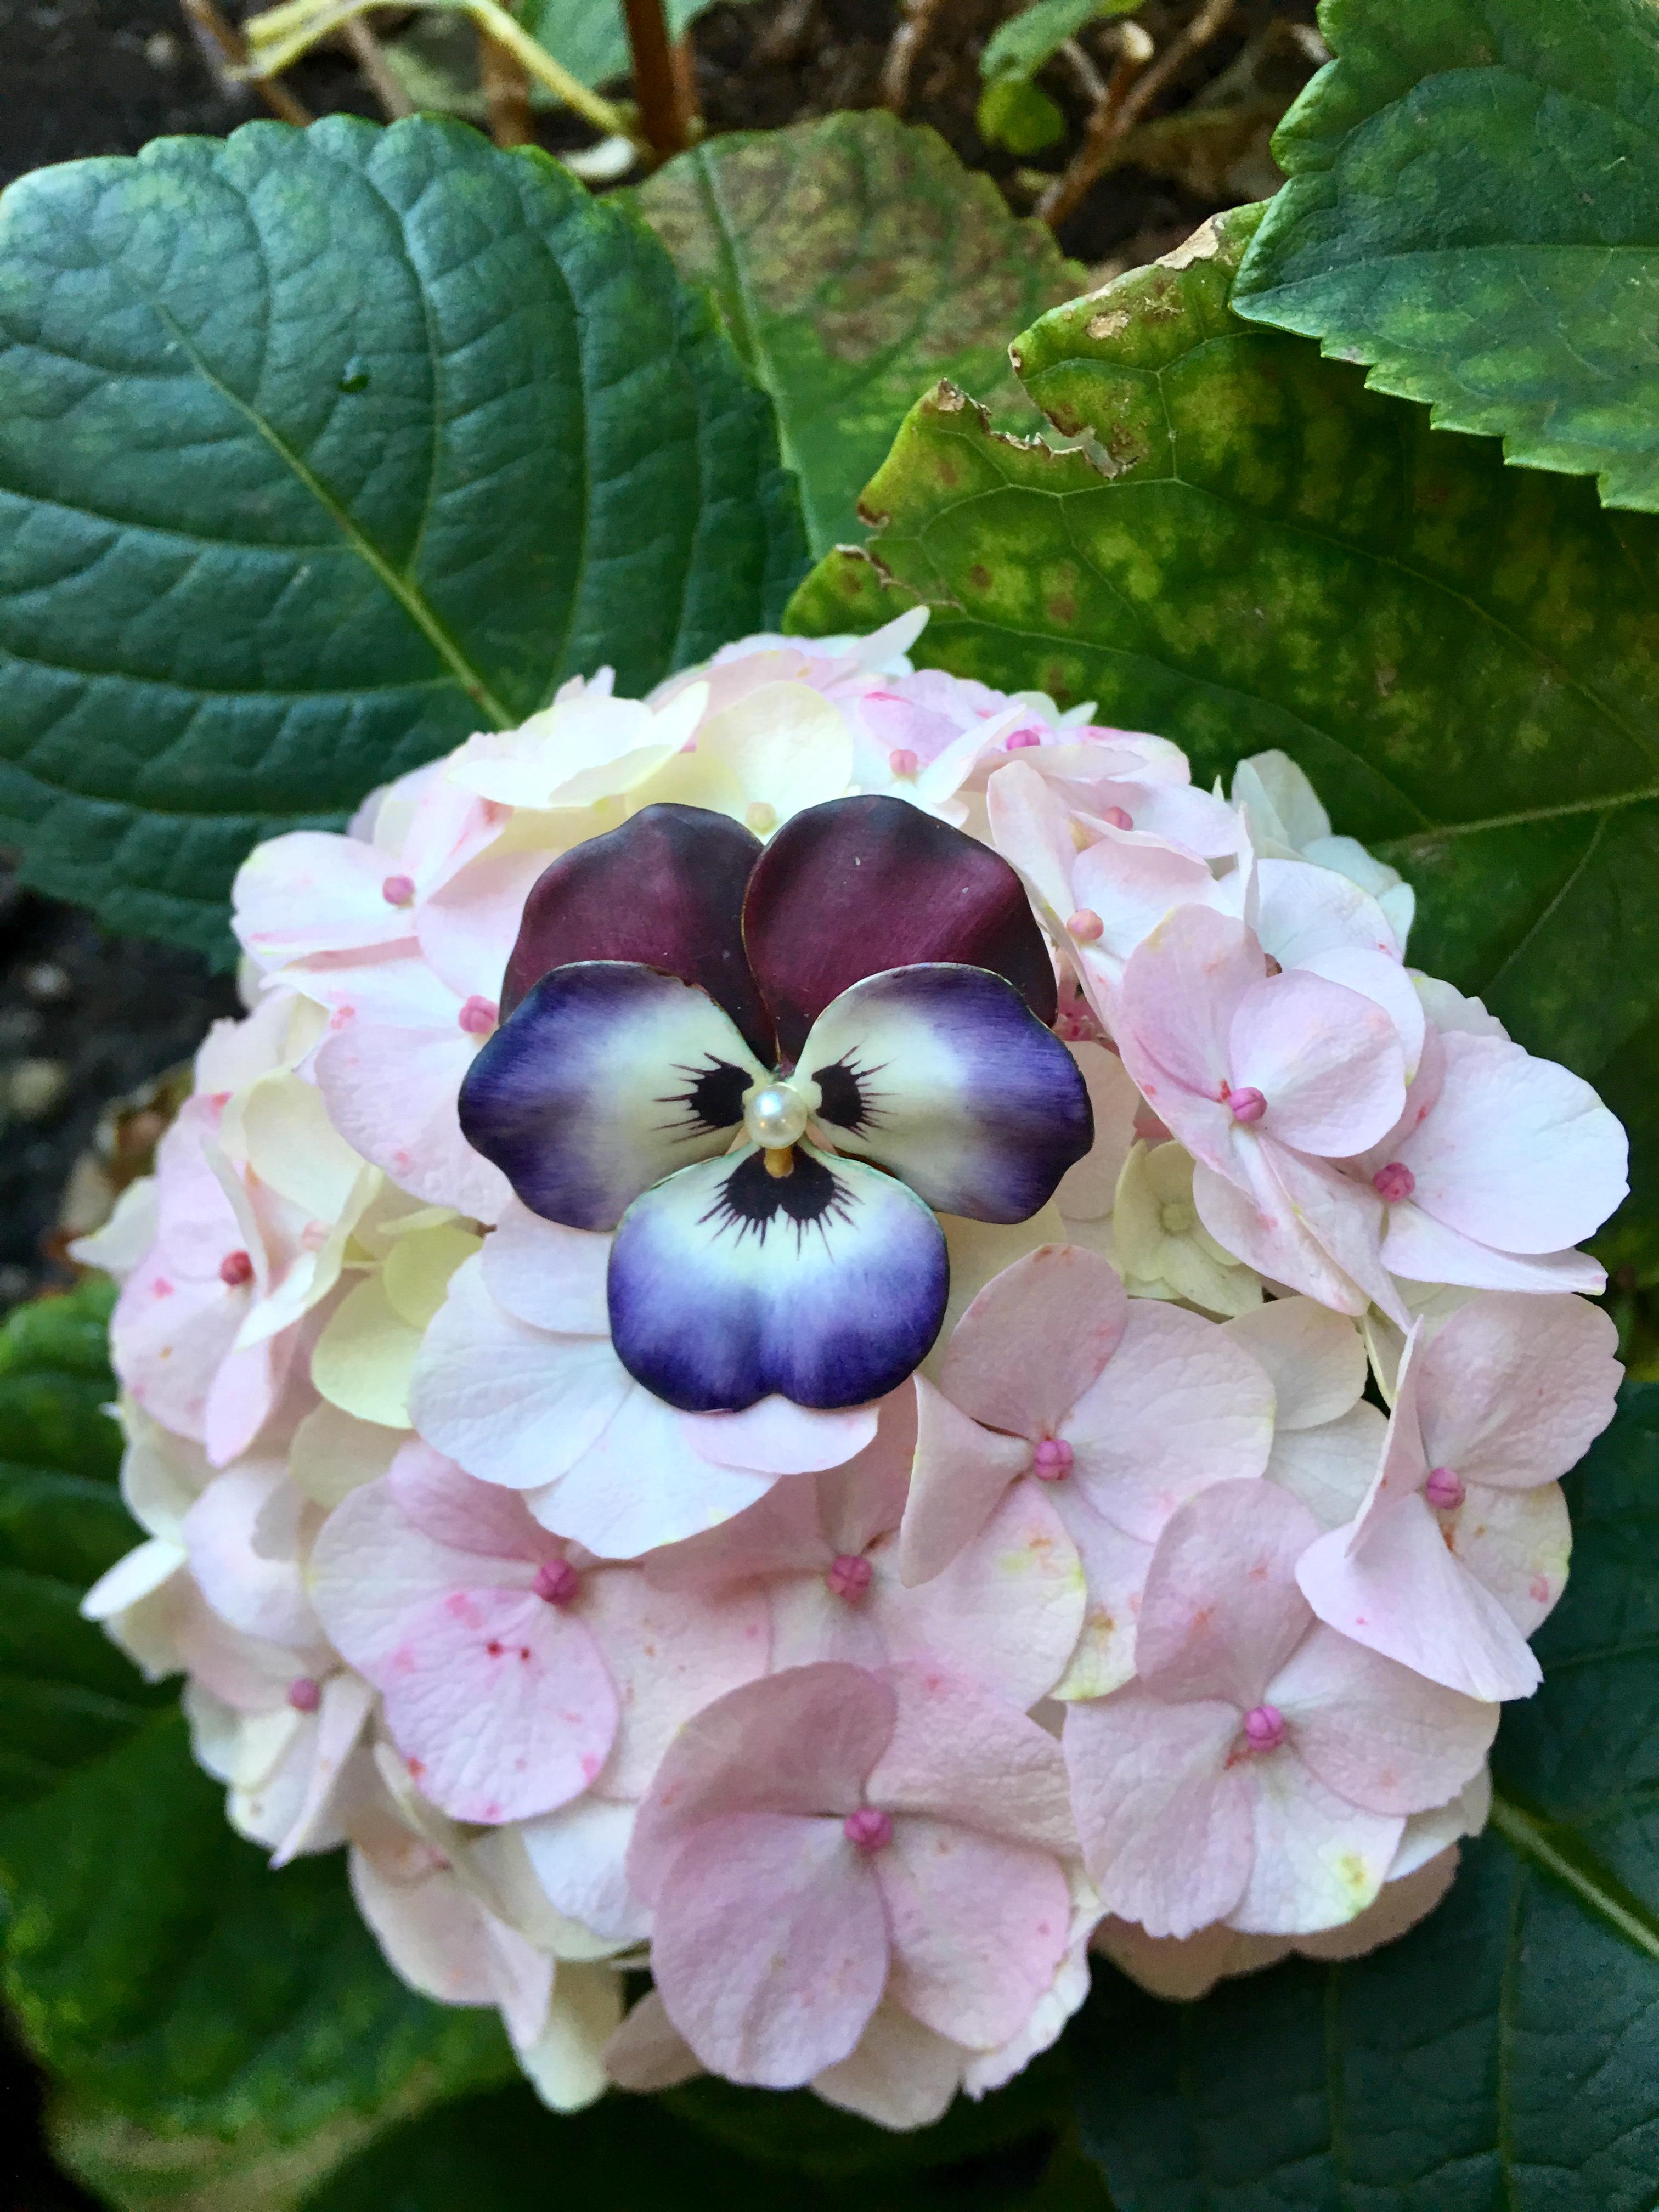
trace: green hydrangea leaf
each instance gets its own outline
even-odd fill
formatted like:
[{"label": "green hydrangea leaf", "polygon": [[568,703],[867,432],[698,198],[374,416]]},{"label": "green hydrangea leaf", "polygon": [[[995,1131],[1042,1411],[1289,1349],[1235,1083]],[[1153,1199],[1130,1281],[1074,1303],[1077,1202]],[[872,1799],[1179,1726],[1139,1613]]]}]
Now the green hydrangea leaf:
[{"label": "green hydrangea leaf", "polygon": [[0,1923],[5,1998],[35,2056],[67,2086],[58,2125],[70,2160],[112,2202],[233,2212],[245,2186],[249,2212],[273,2212],[380,2127],[443,2095],[510,2075],[514,2064],[495,2014],[431,2005],[393,1978],[349,1898],[342,1854],[301,1861],[277,1874],[226,1825],[222,1790],[191,1763],[174,1683],[148,1686],[100,1628],[78,1616],[84,1589],[143,1536],[118,1498],[119,1431],[105,1409],[116,1393],[106,1344],[112,1287],[100,1281],[18,1310],[0,1329]]},{"label": "green hydrangea leaf", "polygon": [[1034,0],[998,27],[985,46],[981,58],[981,73],[987,80],[1006,76],[1030,78],[1066,41],[1095,21],[1132,13],[1141,0]]},{"label": "green hydrangea leaf", "polygon": [[999,76],[985,84],[976,106],[975,125],[985,141],[1024,157],[1058,143],[1066,135],[1066,117],[1054,100],[1030,79],[1016,76]]},{"label": "green hydrangea leaf", "polygon": [[79,1769],[123,1743],[166,1693],[146,1685],[96,1626],[79,1618],[78,1601],[90,1583],[141,1538],[115,1487],[121,1451],[119,1431],[105,1409],[115,1394],[104,1340],[113,1291],[100,1283],[15,1310],[0,1329],[0,1818],[53,1789]]},{"label": "green hydrangea leaf", "polygon": [[988,400],[998,422],[1028,428],[1036,421],[1008,368],[1008,333],[1079,288],[1083,272],[1060,255],[1045,226],[1012,217],[990,179],[967,171],[939,137],[878,112],[843,113],[770,133],[720,135],[669,163],[639,191],[639,204],[687,279],[710,286],[740,355],[775,404],[785,459],[799,477],[809,538],[817,553],[856,533],[856,490],[879,463],[917,393],[942,374],[969,383]]},{"label": "green hydrangea leaf", "polygon": [[1508,1709],[1492,1764],[1499,1793],[1492,1829],[1473,1846],[1447,1902],[1401,1942],[1341,1966],[1295,1963],[1223,1985],[1199,2004],[1166,2005],[1103,1973],[1080,2027],[1077,2061],[1084,2130],[1123,2212],[1649,2212],[1659,2164],[1659,1385],[1626,1386],[1617,1420],[1566,1484],[1575,1528],[1574,1572],[1561,1605],[1536,1639],[1546,1683],[1533,1700]]},{"label": "green hydrangea leaf", "polygon": [[[516,11],[531,33],[582,82],[594,88],[629,73],[632,64],[622,0],[529,0]],[[665,0],[664,15],[671,37],[678,40],[713,3],[713,0]]]},{"label": "green hydrangea leaf", "polygon": [[0,205],[0,834],[22,847],[28,878],[125,927],[222,951],[230,877],[256,839],[299,825],[334,824],[369,788],[487,726],[516,724],[570,675],[610,663],[629,693],[771,617],[800,551],[768,402],[743,374],[717,325],[642,226],[536,151],[500,152],[460,124],[420,117],[385,130],[337,115],[305,131],[253,123],[225,141],[159,139],[137,158],[82,161],[22,178]]},{"label": "green hydrangea leaf", "polygon": [[1437,427],[1503,435],[1509,460],[1526,466],[1597,475],[1607,503],[1654,511],[1659,505],[1659,21],[1643,0],[1326,0],[1320,20],[1337,60],[1314,80],[1281,126],[1274,150],[1291,179],[1275,200],[1241,272],[1234,303],[1243,316],[1317,337],[1328,354],[1369,365],[1376,388],[1432,404]]},{"label": "green hydrangea leaf", "polygon": [[[615,2094],[574,2118],[558,2118],[538,2107],[526,2088],[464,2100],[386,2136],[304,2201],[310,2212],[514,2212],[552,2200],[614,2212],[659,2212],[666,2205],[716,2212],[738,2203],[756,2212],[833,2212],[853,2190],[866,2212],[1111,2212],[1097,2170],[1066,2140],[1029,2135],[1003,2151],[970,2154],[966,2136],[935,2128],[908,2137],[838,2114],[845,2137],[859,2145],[859,2160],[824,2171],[781,2154],[753,2152],[742,2136],[722,2141],[684,2123],[679,2099],[647,2100]],[[762,2131],[780,2154],[790,2149],[781,2121],[805,2110],[805,2098],[750,2090],[735,2094],[757,2108],[777,2108]],[[988,2100],[988,2112],[1009,2094]]]},{"label": "green hydrangea leaf", "polygon": [[158,1714],[121,1746],[0,1827],[0,1881],[9,1903],[4,1991],[36,2056],[75,2091],[160,2136],[213,2136],[294,2144],[344,2115],[364,2116],[510,2074],[512,2057],[493,2012],[438,2007],[409,1991],[387,1969],[348,1891],[343,1854],[301,1860],[278,1872],[226,1824],[222,1790],[192,1763],[183,1720],[175,1711]]},{"label": "green hydrangea leaf", "polygon": [[1366,389],[1361,374],[1293,337],[1242,323],[1228,308],[1228,283],[1261,211],[1222,216],[1175,257],[1048,315],[1015,343],[1027,388],[1072,448],[1002,439],[949,386],[918,404],[864,499],[878,526],[865,553],[830,555],[797,594],[790,620],[813,633],[871,627],[920,598],[935,611],[917,651],[926,660],[1011,690],[1034,685],[1068,702],[1094,697],[1101,721],[1163,733],[1186,746],[1202,783],[1260,749],[1282,747],[1311,777],[1337,824],[1404,871],[1419,894],[1413,960],[1482,997],[1525,1044],[1589,1077],[1633,1127],[1635,1194],[1598,1246],[1611,1262],[1659,1273],[1659,522],[1600,507],[1588,483],[1504,466],[1495,442],[1435,433],[1424,410]]}]

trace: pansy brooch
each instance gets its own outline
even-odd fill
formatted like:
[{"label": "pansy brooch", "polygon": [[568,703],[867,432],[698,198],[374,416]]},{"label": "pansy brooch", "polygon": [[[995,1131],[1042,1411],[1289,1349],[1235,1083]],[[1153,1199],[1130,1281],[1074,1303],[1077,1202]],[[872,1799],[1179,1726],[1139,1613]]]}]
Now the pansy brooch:
[{"label": "pansy brooch", "polygon": [[950,1269],[939,1212],[1010,1224],[1036,1214],[1093,1141],[1090,1097],[1072,1055],[1052,1031],[1057,997],[1053,963],[1018,876],[986,846],[893,797],[834,799],[795,816],[766,845],[726,815],[659,804],[557,859],[532,886],[504,982],[501,1025],[473,1061],[459,1098],[462,1130],[536,1214],[574,1228],[615,1232],[607,1283],[616,1353],[636,1381],[684,1412],[739,1411],[773,1394],[825,1410],[872,1401],[900,1384],[929,1352],[945,1315]]}]

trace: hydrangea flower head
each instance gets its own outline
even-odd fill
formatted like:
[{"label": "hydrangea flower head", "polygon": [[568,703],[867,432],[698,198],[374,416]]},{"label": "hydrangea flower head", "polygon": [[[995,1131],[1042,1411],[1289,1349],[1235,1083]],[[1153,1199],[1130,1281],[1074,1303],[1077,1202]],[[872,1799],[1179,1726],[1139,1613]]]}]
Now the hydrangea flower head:
[{"label": "hydrangea flower head", "polygon": [[[1596,1262],[1578,1249],[1623,1194],[1623,1133],[1578,1077],[1528,1054],[1478,1002],[1405,964],[1411,889],[1334,827],[1299,768],[1280,754],[1240,764],[1231,796],[1197,788],[1178,746],[910,662],[921,611],[866,640],[744,639],[638,702],[577,678],[519,730],[482,735],[370,797],[344,836],[301,831],[257,848],[235,886],[252,1011],[212,1032],[155,1168],[81,1255],[124,1278],[112,1336],[128,1443],[122,1487],[147,1536],[85,1602],[148,1674],[180,1673],[198,1759],[226,1784],[228,1816],[277,1860],[347,1845],[354,1896],[396,1972],[441,2001],[495,2007],[537,2092],[560,2109],[713,2070],[910,2128],[1002,2084],[1057,2038],[1085,1996],[1091,1942],[1152,1989],[1186,1996],[1286,1953],[1354,1956],[1434,1908],[1491,1800],[1485,1761],[1501,1701],[1536,1686],[1528,1637],[1561,1593],[1571,1534],[1559,1479],[1609,1419],[1617,1374]],[[623,1976],[647,1966],[655,1985],[623,2016]]]}]

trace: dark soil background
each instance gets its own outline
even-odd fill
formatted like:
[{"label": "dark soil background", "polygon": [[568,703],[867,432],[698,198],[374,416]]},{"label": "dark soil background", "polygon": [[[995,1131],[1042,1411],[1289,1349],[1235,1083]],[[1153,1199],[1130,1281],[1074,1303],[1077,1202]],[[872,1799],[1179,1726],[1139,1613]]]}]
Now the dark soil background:
[{"label": "dark soil background", "polygon": [[[62,1249],[70,1229],[88,1226],[161,1127],[150,1086],[191,1054],[211,1018],[236,1011],[232,981],[180,949],[112,937],[78,911],[21,890],[0,852],[0,1309],[69,1279]],[[773,128],[805,117],[893,100],[895,39],[908,17],[917,36],[901,105],[908,117],[938,128],[966,161],[994,175],[1016,211],[1027,214],[1084,143],[1091,113],[1119,52],[1113,26],[1095,26],[1039,80],[1065,125],[1055,143],[1024,158],[985,143],[976,126],[980,51],[1013,4],[1010,0],[729,0],[702,15],[691,32],[690,75],[709,131]],[[1278,179],[1266,148],[1273,125],[1322,58],[1308,0],[1147,0],[1134,17],[1153,43],[1146,76],[1164,70],[1115,160],[1059,224],[1060,244],[1101,279],[1166,252],[1212,211],[1271,192]],[[223,133],[267,111],[258,93],[228,78],[177,0],[0,0],[0,186],[38,165],[95,155],[134,153],[156,135]],[[27,2063],[0,2045],[0,2097],[8,2117],[0,2197],[9,2212],[67,2212],[92,2202],[54,2174],[38,2144],[38,2084]],[[343,41],[312,52],[283,80],[307,113],[386,112]],[[594,135],[565,114],[538,115],[535,134],[552,151],[579,148]],[[374,18],[377,36],[396,37],[410,12],[387,6]],[[233,26],[246,10],[227,0]]]}]

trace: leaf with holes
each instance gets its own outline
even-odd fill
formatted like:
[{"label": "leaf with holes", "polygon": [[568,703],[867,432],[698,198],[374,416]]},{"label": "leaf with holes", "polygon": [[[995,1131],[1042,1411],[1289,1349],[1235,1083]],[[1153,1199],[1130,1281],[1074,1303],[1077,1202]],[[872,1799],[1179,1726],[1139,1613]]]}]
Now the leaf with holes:
[{"label": "leaf with holes", "polygon": [[670,163],[639,192],[639,204],[687,278],[711,287],[738,349],[776,406],[785,458],[799,476],[809,535],[817,552],[856,532],[856,491],[880,461],[917,393],[946,374],[985,395],[999,421],[1032,428],[1037,422],[1008,369],[1007,336],[1025,320],[1079,289],[1084,272],[1061,257],[1043,225],[1012,218],[990,179],[968,172],[935,133],[873,112],[843,113],[771,133],[720,136]]},{"label": "leaf with holes", "polygon": [[81,1619],[76,1607],[86,1588],[141,1537],[115,1487],[121,1451],[120,1433],[105,1409],[115,1393],[105,1340],[112,1290],[101,1283],[15,1310],[0,1330],[0,1817],[53,1790],[78,1769],[118,1747],[145,1720],[163,1692],[146,1686],[98,1628]]},{"label": "leaf with holes", "polygon": [[1576,1534],[1573,1575],[1562,1604],[1536,1640],[1546,1682],[1534,1700],[1509,1709],[1492,1762],[1498,1793],[1492,1829],[1473,1847],[1447,1902],[1407,1938],[1358,1961],[1331,1967],[1300,1963],[1223,1985],[1199,2005],[1168,2006],[1103,1973],[1078,2030],[1084,2132],[1125,2212],[1649,2212],[1659,2163],[1659,1386],[1626,1386],[1618,1418],[1567,1483]]},{"label": "leaf with holes", "polygon": [[1641,0],[1327,0],[1320,21],[1338,59],[1315,80],[1283,123],[1274,149],[1288,175],[1241,270],[1234,304],[1243,316],[1316,337],[1333,356],[1368,364],[1376,388],[1432,404],[1437,427],[1503,435],[1510,460],[1533,467],[1595,474],[1609,505],[1659,509],[1659,16]]},{"label": "leaf with holes", "polygon": [[1306,769],[1337,823],[1408,874],[1419,895],[1413,958],[1486,1000],[1532,1051],[1563,1060],[1595,1082],[1633,1130],[1635,1194],[1598,1246],[1607,1258],[1659,1276],[1659,520],[1600,508],[1588,483],[1504,467],[1495,443],[1433,433],[1425,410],[1365,390],[1361,375],[1293,337],[1241,324],[1227,307],[1228,283],[1261,211],[1223,216],[1179,256],[1049,314],[1016,343],[1028,391],[1079,449],[1058,453],[1000,439],[949,388],[919,404],[865,497],[880,523],[866,554],[831,555],[796,595],[791,621],[811,632],[870,628],[919,597],[935,609],[920,657],[998,685],[1097,700],[1101,720],[1177,739],[1204,783],[1250,752],[1281,746]]},{"label": "leaf with holes", "polygon": [[256,840],[302,824],[334,823],[374,785],[449,748],[477,726],[517,724],[569,676],[610,662],[629,693],[765,622],[798,557],[799,528],[767,402],[645,228],[537,152],[500,153],[462,125],[421,117],[384,131],[339,116],[303,131],[256,123],[222,142],[163,138],[137,158],[80,161],[21,179],[0,202],[0,834],[23,846],[28,878],[120,926],[223,951],[230,877]]}]

